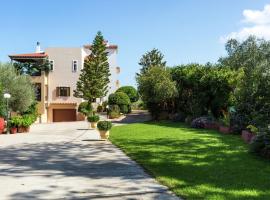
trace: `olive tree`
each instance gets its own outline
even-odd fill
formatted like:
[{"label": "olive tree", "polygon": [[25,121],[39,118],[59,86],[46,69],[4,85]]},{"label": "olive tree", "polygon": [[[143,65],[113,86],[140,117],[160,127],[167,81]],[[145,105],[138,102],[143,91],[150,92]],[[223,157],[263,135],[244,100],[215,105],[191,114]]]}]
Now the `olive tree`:
[{"label": "olive tree", "polygon": [[2,89],[0,97],[0,105],[2,101],[2,105],[0,107],[5,108],[3,105],[4,100],[3,99],[3,93],[7,92],[11,94],[11,98],[9,102],[9,105],[12,111],[19,112],[23,112],[27,110],[35,101],[35,92],[33,84],[32,84],[29,76],[27,75],[22,75],[18,74],[16,69],[14,68],[12,64],[8,63],[0,63],[0,85]]}]

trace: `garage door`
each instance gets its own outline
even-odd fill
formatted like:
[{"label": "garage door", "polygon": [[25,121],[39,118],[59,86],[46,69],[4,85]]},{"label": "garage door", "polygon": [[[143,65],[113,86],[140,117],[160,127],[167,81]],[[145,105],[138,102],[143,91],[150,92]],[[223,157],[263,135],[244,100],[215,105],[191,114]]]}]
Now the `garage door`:
[{"label": "garage door", "polygon": [[61,122],[76,121],[76,109],[53,109],[53,122]]}]

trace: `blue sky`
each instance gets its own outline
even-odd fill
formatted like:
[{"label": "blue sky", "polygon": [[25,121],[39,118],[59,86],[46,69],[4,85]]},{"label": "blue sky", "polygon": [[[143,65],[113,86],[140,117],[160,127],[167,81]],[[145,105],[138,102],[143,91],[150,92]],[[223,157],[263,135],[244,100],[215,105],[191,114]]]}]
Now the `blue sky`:
[{"label": "blue sky", "polygon": [[121,85],[135,85],[134,75],[139,69],[138,62],[142,54],[153,48],[161,49],[169,66],[193,62],[204,63],[209,61],[214,62],[221,56],[225,54],[223,40],[230,36],[242,39],[250,32],[254,34],[266,34],[261,36],[270,37],[269,21],[263,19],[269,19],[270,7],[265,7],[270,1],[260,0],[167,0],[136,0],[132,1],[122,0],[56,0],[37,1],[33,0],[21,1],[21,0],[0,1],[0,22],[1,26],[0,37],[0,61],[9,61],[7,54],[33,52],[36,41],[40,41],[43,49],[49,46],[59,46],[76,47],[92,41],[97,31],[101,30],[105,37],[110,43],[119,45],[118,64],[123,69],[120,77]]}]

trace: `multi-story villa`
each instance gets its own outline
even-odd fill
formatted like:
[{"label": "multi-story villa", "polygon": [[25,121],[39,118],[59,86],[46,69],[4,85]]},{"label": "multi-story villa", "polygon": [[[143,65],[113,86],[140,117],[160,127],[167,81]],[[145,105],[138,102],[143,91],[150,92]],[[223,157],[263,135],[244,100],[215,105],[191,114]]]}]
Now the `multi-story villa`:
[{"label": "multi-story villa", "polygon": [[[52,70],[47,73],[43,72],[32,76],[32,80],[35,84],[36,88],[36,98],[38,102],[38,111],[40,115],[39,122],[43,123],[50,122],[75,121],[84,119],[77,110],[78,105],[84,100],[73,96],[73,92],[76,88],[76,84],[84,64],[84,60],[91,52],[91,45],[84,45],[83,47],[73,48],[52,47],[48,48],[43,52],[40,49],[39,43],[37,43],[36,52],[34,53],[25,54],[9,55],[11,61],[24,62],[39,62],[48,58],[52,68]],[[112,93],[119,87],[118,74],[120,73],[120,69],[117,64],[116,60],[118,49],[117,45],[110,45],[107,43],[108,60],[111,74],[108,94]],[[98,104],[102,99],[97,99]]]}]

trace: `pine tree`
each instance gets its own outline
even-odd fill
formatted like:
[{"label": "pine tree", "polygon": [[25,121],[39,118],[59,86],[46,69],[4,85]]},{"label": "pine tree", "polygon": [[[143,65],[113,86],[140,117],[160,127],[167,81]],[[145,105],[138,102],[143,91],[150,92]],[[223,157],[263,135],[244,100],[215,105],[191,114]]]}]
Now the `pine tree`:
[{"label": "pine tree", "polygon": [[[164,68],[166,65],[166,61],[163,60],[164,56],[159,50],[154,48],[154,49],[150,51],[145,54],[144,54],[140,60],[139,65],[143,67],[140,70],[140,74],[143,74],[147,72],[149,68],[154,67],[160,67]],[[138,73],[137,75],[139,75]]]},{"label": "pine tree", "polygon": [[84,67],[81,72],[78,82],[77,80],[77,86],[75,91],[74,89],[74,96],[78,98],[82,98],[86,100],[90,103],[96,98],[100,98],[106,96],[108,89],[108,85],[110,81],[109,79],[110,73],[109,67],[108,58],[107,59],[108,54],[106,51],[106,42],[105,42],[101,32],[99,31],[96,36],[90,48],[91,54],[87,56],[84,62]]}]

